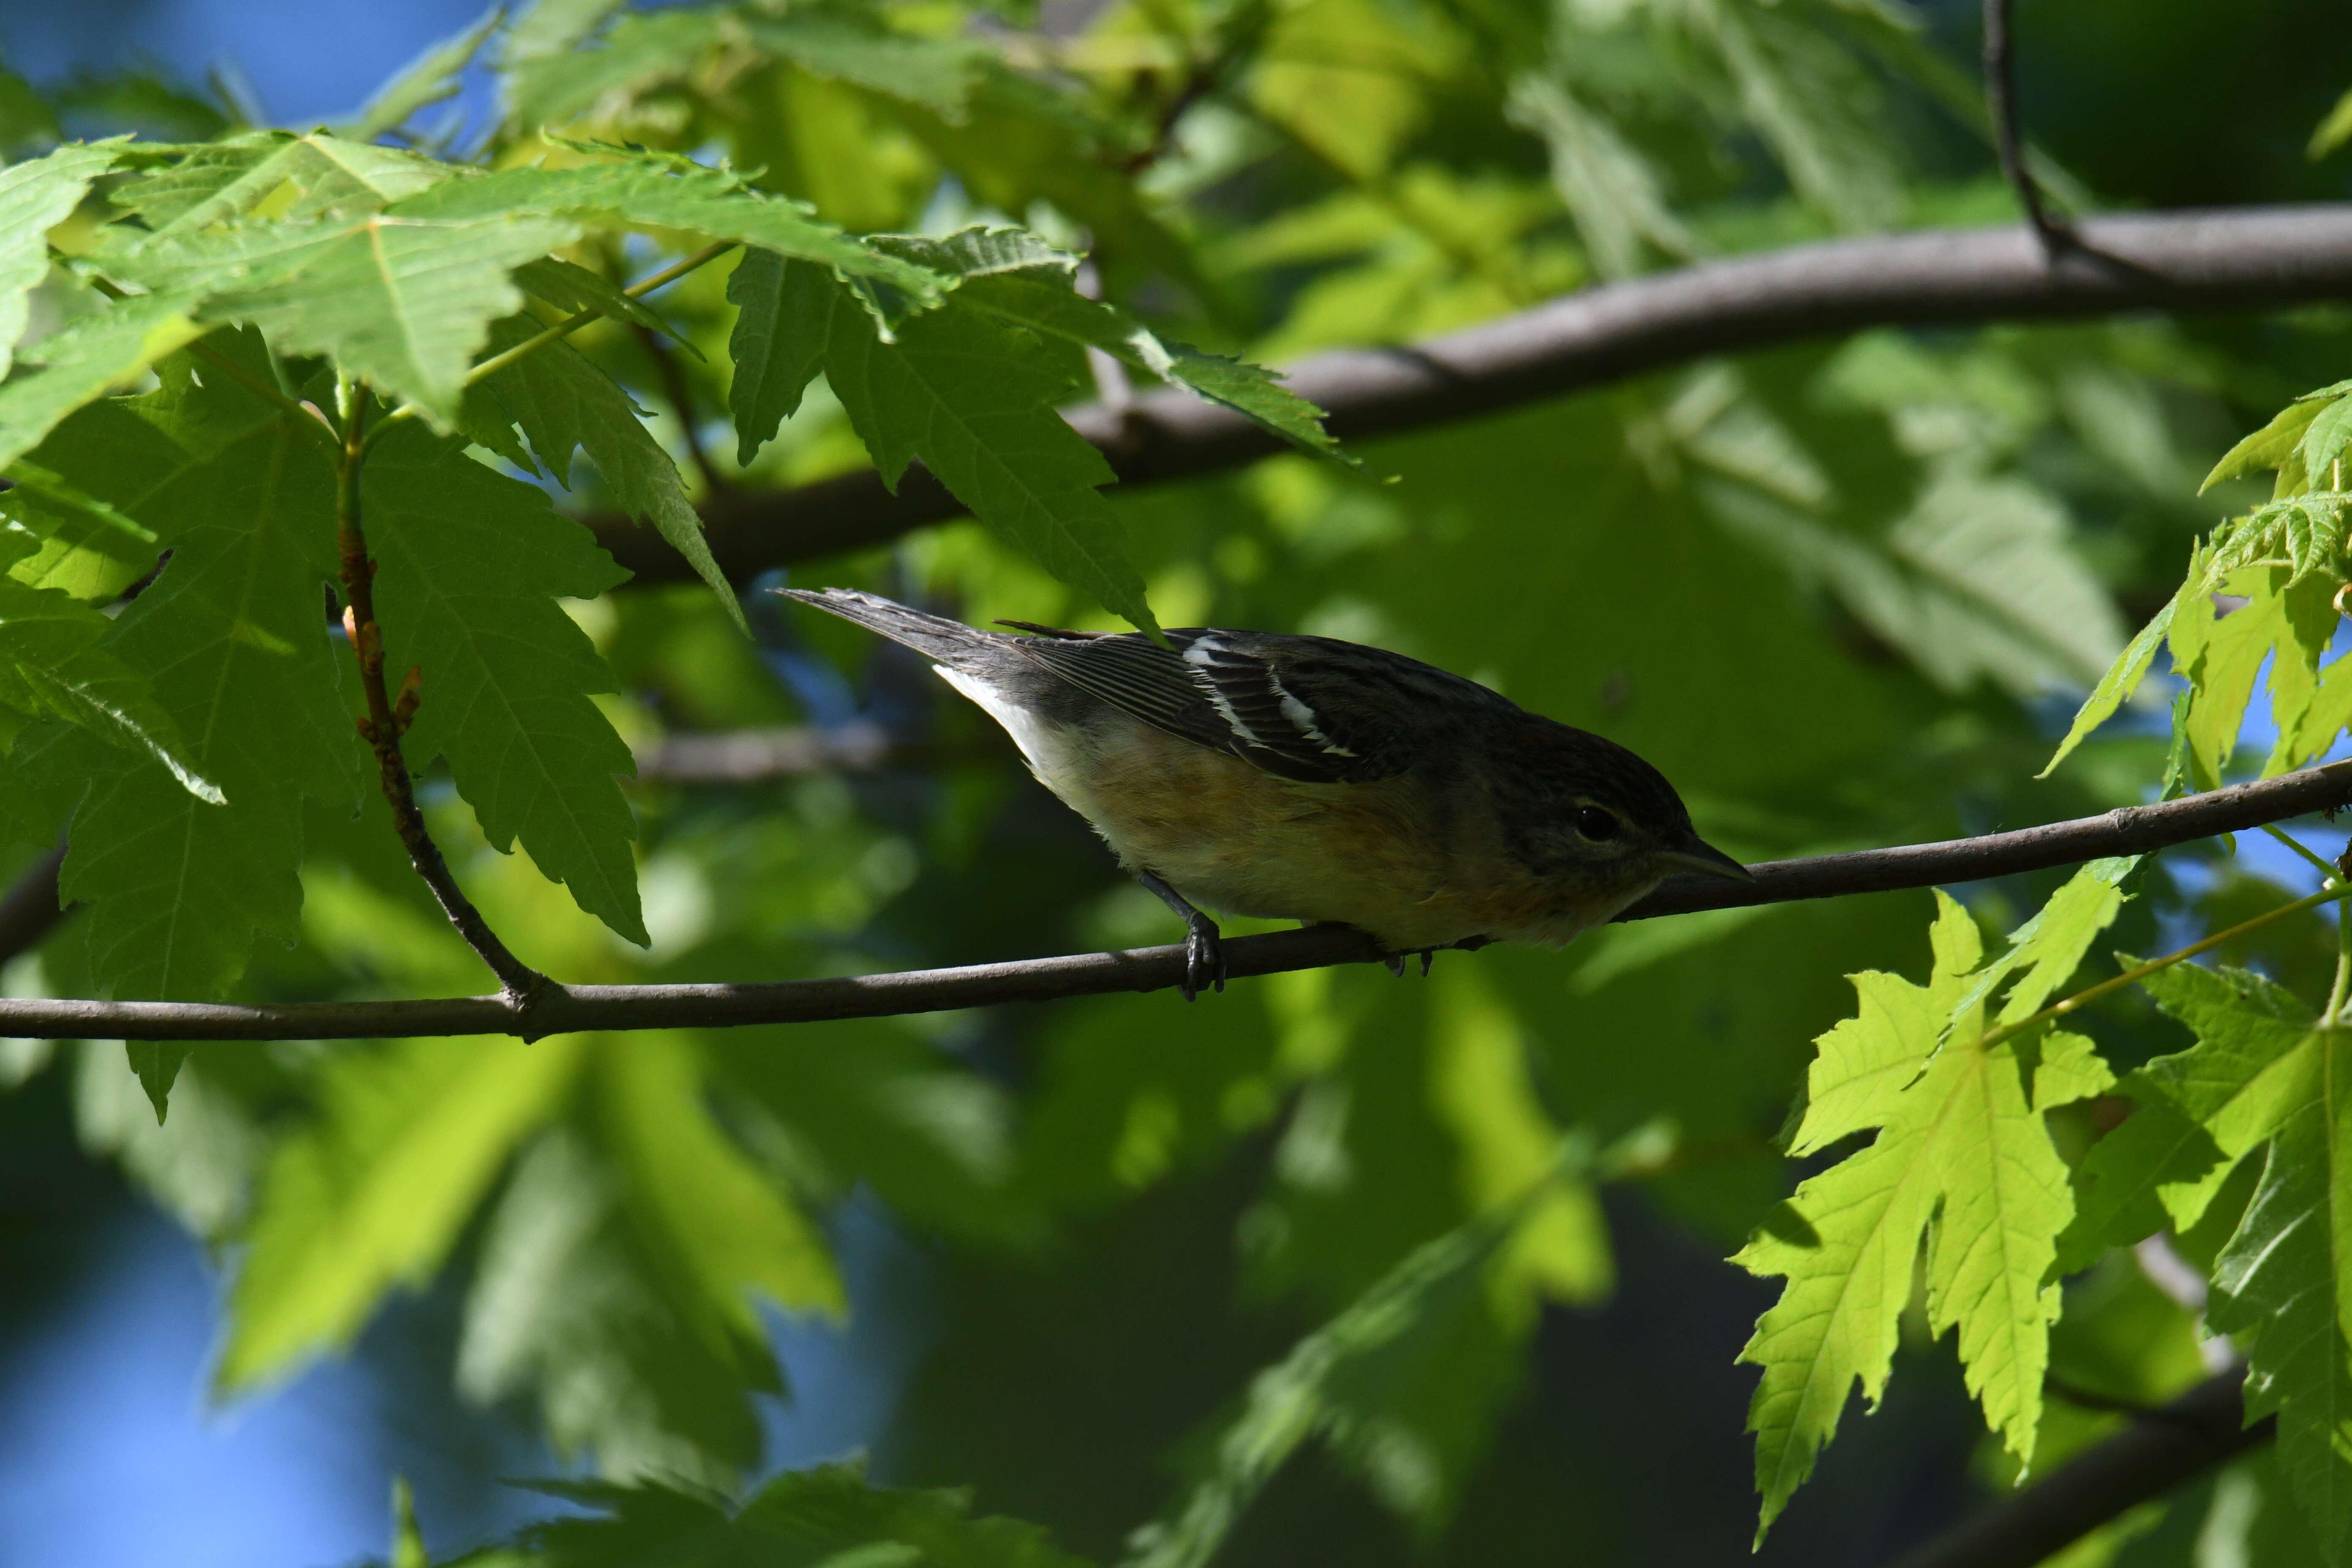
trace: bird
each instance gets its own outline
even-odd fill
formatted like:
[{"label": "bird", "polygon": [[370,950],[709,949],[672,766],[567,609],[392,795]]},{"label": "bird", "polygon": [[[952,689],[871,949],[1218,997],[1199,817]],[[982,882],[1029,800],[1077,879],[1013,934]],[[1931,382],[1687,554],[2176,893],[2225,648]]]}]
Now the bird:
[{"label": "bird", "polygon": [[1511,940],[1558,947],[1612,918],[1676,873],[1752,880],[1742,864],[1698,837],[1681,796],[1656,769],[1623,745],[1527,710],[1486,686],[1388,650],[1322,637],[1206,628],[1112,635],[1000,620],[1011,632],[987,631],[861,591],[778,591],[911,648],[1007,731],[1040,783],[1094,826],[1123,867],[1186,923],[1185,999],[1226,979],[1220,928],[1199,903],[1233,914],[1346,923],[1370,935],[1401,974],[1403,954],[1444,948]]}]

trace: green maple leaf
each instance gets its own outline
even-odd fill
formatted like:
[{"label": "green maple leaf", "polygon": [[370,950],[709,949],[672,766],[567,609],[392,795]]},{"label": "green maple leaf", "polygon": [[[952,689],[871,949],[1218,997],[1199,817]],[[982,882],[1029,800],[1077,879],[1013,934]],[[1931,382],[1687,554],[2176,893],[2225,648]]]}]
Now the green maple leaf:
[{"label": "green maple leaf", "polygon": [[818,263],[901,294],[917,309],[936,300],[945,282],[935,273],[871,247],[815,218],[800,204],[751,191],[732,174],[649,157],[557,169],[519,168],[445,183],[389,209],[396,216],[439,222],[536,218],[685,231],[714,240],[737,241]]},{"label": "green maple leaf", "polygon": [[672,1299],[685,1306],[688,1321],[708,1344],[764,1347],[767,1332],[753,1310],[752,1292],[796,1311],[822,1313],[838,1322],[847,1312],[844,1288],[822,1236],[719,1130],[709,1115],[699,1053],[673,1036],[638,1037],[601,1055],[598,1105],[605,1143],[628,1175],[625,1201],[639,1209]]},{"label": "green maple leaf", "polygon": [[30,587],[11,577],[0,577],[0,703],[29,718],[52,717],[84,727],[105,741],[152,758],[189,794],[215,805],[223,803],[222,792],[195,770],[173,717],[156,699],[148,679],[100,643],[114,629],[110,618],[57,590]]},{"label": "green maple leaf", "polygon": [[247,216],[265,206],[275,219],[297,221],[375,211],[454,175],[454,166],[407,152],[317,131],[299,135],[280,131],[259,131],[199,146],[173,163],[150,171],[110,194],[112,204],[138,216],[154,235],[191,234]]},{"label": "green maple leaf", "polygon": [[1075,289],[1077,258],[1054,249],[1027,231],[974,228],[938,240],[891,240],[890,247],[937,272],[961,279],[954,303],[1048,339],[1103,352],[1123,363],[1225,405],[1311,453],[1337,456],[1337,446],[1320,426],[1320,410],[1282,388],[1273,373],[1255,365],[1161,342],[1140,320],[1116,305],[1086,298]]},{"label": "green maple leaf", "polygon": [[1048,362],[1018,331],[981,313],[950,305],[906,321],[894,342],[880,342],[866,312],[836,286],[824,353],[828,380],[887,484],[893,487],[917,457],[986,527],[1069,584],[1148,632],[1158,633],[1139,574],[1127,554],[1118,520],[1098,489],[1115,478],[1107,462],[1055,411],[1079,386],[1071,367]]},{"label": "green maple leaf", "polygon": [[2170,1221],[2163,1198],[2169,1192],[2197,1216],[2237,1161],[2226,1159],[2202,1126],[2173,1107],[2154,1086],[2134,1072],[2118,1080],[2118,1091],[2140,1102],[2131,1117],[2092,1147],[2078,1172],[2075,1218],[2062,1236],[2050,1277],[2054,1279],[2093,1266],[2110,1246],[2130,1246],[2166,1228]]},{"label": "green maple leaf", "polygon": [[2004,982],[2011,982],[1993,1023],[2010,1025],[2040,1010],[2077,969],[2096,936],[2113,922],[2126,900],[2122,886],[2140,863],[2140,856],[2103,858],[2083,866],[2011,934],[2002,956],[1979,970],[1954,1005],[1952,1016],[1955,1026],[1962,1015],[1987,1002]]},{"label": "green maple leaf", "polygon": [[[101,396],[118,384],[137,377],[153,363],[200,335],[203,330],[193,319],[193,296],[160,292],[121,301],[77,320],[18,355],[19,371],[0,386],[0,467],[5,467],[37,446],[72,412]],[[28,375],[21,373],[23,363],[45,367]]]},{"label": "green maple leaf", "polygon": [[2231,1171],[2267,1142],[2269,1153],[2255,1196],[2217,1264],[2210,1321],[2219,1330],[2252,1336],[2247,1387],[2247,1415],[2279,1413],[2282,1459],[2332,1562],[2352,1534],[2352,1382],[2345,1336],[2352,1331],[2352,1192],[2336,1173],[2352,1159],[2347,1116],[2352,1110],[2352,1034],[2322,1026],[2301,999],[2255,974],[2181,964],[2142,981],[2165,1012],[2190,1026],[2199,1042],[2188,1050],[2151,1061],[2135,1076],[2134,1089],[2196,1127],[2221,1156],[2206,1172],[2177,1161],[2172,1182],[2143,1174],[2180,1229],[2195,1225]]},{"label": "green maple leaf", "polygon": [[2235,1235],[2216,1263],[2209,1321],[2219,1331],[2252,1336],[2245,1388],[2247,1420],[2277,1413],[2280,1458],[2327,1562],[2339,1562],[2352,1530],[2352,1358],[2346,1344],[2352,1313],[2352,1194],[2336,1173],[2348,1153],[2347,1111],[2352,1109],[2352,1038],[2331,1029],[2316,1043],[2321,1063],[2310,1100],[2296,1106],[2279,1127],[2259,1186]]},{"label": "green maple leaf", "polygon": [[513,313],[523,302],[509,270],[577,237],[577,225],[553,216],[494,213],[458,220],[432,220],[370,212],[236,226],[193,234],[111,241],[98,253],[100,264],[117,279],[198,297],[201,320],[241,321],[259,328],[280,352],[330,356],[344,372],[415,403],[446,429],[455,419],[467,372],[494,320]]},{"label": "green maple leaf", "polygon": [[2168,638],[2174,619],[2190,601],[2201,595],[2207,556],[2201,550],[2192,554],[2189,574],[2175,596],[2143,626],[2101,678],[2074,716],[2066,735],[2036,778],[2046,778],[2084,741],[2136,692]]},{"label": "green maple leaf", "polygon": [[576,1073],[586,1038],[572,1035],[538,1042],[418,1040],[340,1053],[321,1069],[318,1120],[278,1143],[260,1184],[230,1300],[228,1335],[215,1377],[220,1389],[236,1392],[287,1374],[313,1354],[351,1342],[385,1290],[396,1284],[420,1285],[434,1272],[517,1144],[558,1110]]},{"label": "green maple leaf", "polygon": [[580,528],[553,513],[542,493],[465,458],[459,446],[412,426],[394,429],[368,457],[362,500],[371,552],[381,564],[374,590],[389,673],[420,668],[422,700],[405,751],[416,764],[442,753],[490,843],[505,851],[519,838],[542,873],[567,885],[580,906],[633,942],[646,943],[632,852],[635,821],[614,775],[634,773],[632,754],[590,697],[616,689],[608,667],[557,600],[595,597],[627,576]]},{"label": "green maple leaf", "polygon": [[558,257],[548,257],[516,268],[515,280],[533,297],[571,314],[589,310],[662,334],[699,360],[701,351],[645,302],[623,290],[600,274]]},{"label": "green maple leaf", "polygon": [[[712,590],[740,629],[748,631],[738,597],[712,554],[676,462],[653,437],[624,387],[567,343],[554,342],[525,356],[468,390],[459,423],[468,437],[528,468],[532,466],[514,442],[509,426],[520,426],[546,474],[569,489],[572,452],[586,449],[621,510],[641,521],[649,520]],[[538,330],[530,317],[516,317],[493,324],[491,343],[498,353],[530,339]]]},{"label": "green maple leaf", "polygon": [[[42,449],[100,501],[143,515],[173,553],[168,566],[92,647],[142,681],[177,732],[187,772],[216,784],[219,805],[191,793],[168,767],[75,734],[25,751],[10,763],[12,788],[77,799],[60,888],[91,906],[81,924],[95,984],[115,996],[211,999],[241,974],[257,935],[293,941],[299,911],[303,797],[348,806],[357,798],[358,757],[320,606],[322,584],[333,576],[332,474],[315,444],[287,416],[225,378],[218,387],[184,378],[146,397],[86,408]],[[178,1050],[135,1053],[160,1113]]]},{"label": "green maple leaf", "polygon": [[1043,1527],[1003,1517],[971,1518],[968,1491],[876,1489],[866,1479],[862,1462],[851,1461],[784,1473],[767,1482],[737,1510],[707,1493],[656,1480],[628,1488],[606,1483],[551,1483],[542,1489],[599,1510],[602,1516],[566,1518],[532,1527],[526,1540],[550,1568],[630,1568],[647,1562],[856,1563],[892,1568],[1086,1568],[1085,1561],[1055,1548]]},{"label": "green maple leaf", "polygon": [[730,412],[739,437],[738,463],[748,468],[759,449],[799,407],[805,388],[823,366],[835,287],[824,270],[756,247],[746,251],[729,281],[727,296],[740,311],[728,345],[733,372],[729,395]]},{"label": "green maple leaf", "polygon": [[2036,1031],[1985,1047],[1980,1009],[1950,1023],[1982,954],[1968,912],[1940,892],[1934,971],[1924,987],[1875,973],[1856,977],[1860,1012],[1823,1036],[1791,1153],[1810,1152],[1875,1126],[1874,1142],[1802,1184],[1736,1258],[1752,1272],[1787,1279],[1781,1300],[1764,1316],[1740,1358],[1764,1369],[1750,1411],[1763,1503],[1759,1540],[1810,1471],[1856,1382],[1873,1403],[1883,1394],[1922,1237],[1926,1237],[1928,1320],[1937,1331],[1956,1328],[1967,1384],[2011,1449],[2029,1461],[2040,1419],[2049,1331],[2060,1301],[2044,1279],[2073,1210],[2066,1167],[2053,1146],[2042,1115],[2052,1107],[2103,1091],[2112,1080],[2087,1039]]},{"label": "green maple leaf", "polygon": [[759,1426],[744,1395],[783,1386],[752,1298],[839,1319],[844,1288],[821,1235],[769,1173],[755,1166],[712,1119],[701,1051],[681,1036],[644,1036],[595,1042],[582,1114],[530,1148],[489,1222],[467,1310],[457,1370],[460,1387],[476,1399],[502,1399],[535,1388],[559,1449],[593,1448],[607,1474],[655,1468],[682,1474],[749,1465],[758,1455]]},{"label": "green maple leaf", "polygon": [[[159,766],[99,769],[75,821],[62,882],[67,896],[91,901],[87,934],[96,976],[115,995],[217,996],[241,972],[254,936],[264,931],[291,942],[299,904],[300,797],[351,804],[357,789],[357,759],[320,605],[320,584],[332,577],[332,475],[310,442],[276,416],[205,461],[180,468],[166,455],[155,466],[177,470],[171,489],[144,508],[173,554],[167,569],[118,619],[102,647],[149,681],[159,704],[173,717],[195,769],[218,783],[226,805],[199,801]],[[158,402],[156,440],[169,443],[172,407]]]},{"label": "green maple leaf", "polygon": [[15,346],[24,334],[28,319],[30,291],[48,272],[47,234],[73,213],[94,179],[115,166],[125,138],[116,138],[92,145],[70,144],[44,156],[0,169],[0,376],[8,371]]},{"label": "green maple leaf", "polygon": [[[2313,715],[2320,691],[2318,666],[2340,618],[2330,602],[2334,587],[2318,577],[2294,582],[2291,566],[2252,566],[2214,579],[2210,569],[2204,585],[2179,602],[2168,632],[2174,666],[2190,683],[2191,705],[2186,729],[2198,779],[2209,788],[2219,780],[2235,748],[2246,708],[2265,661],[2270,662],[2273,715],[2283,735],[2270,772],[2299,763],[2315,743],[2320,751],[2333,739]],[[2215,587],[2246,597],[2247,603],[2226,616],[2219,616],[2210,595]]]}]

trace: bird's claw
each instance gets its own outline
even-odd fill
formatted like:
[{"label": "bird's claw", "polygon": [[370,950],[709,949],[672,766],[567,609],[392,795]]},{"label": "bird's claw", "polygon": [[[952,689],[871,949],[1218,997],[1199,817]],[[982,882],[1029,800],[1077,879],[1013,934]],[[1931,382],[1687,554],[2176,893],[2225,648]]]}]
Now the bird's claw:
[{"label": "bird's claw", "polygon": [[[1402,979],[1405,973],[1404,963],[1407,953],[1401,952],[1386,955],[1382,961],[1392,975]],[[1418,955],[1421,961],[1421,975],[1425,978],[1430,974],[1433,961],[1433,953],[1435,949],[1418,950]]]},{"label": "bird's claw", "polygon": [[1180,992],[1187,1002],[1192,1001],[1202,989],[1213,989],[1222,994],[1227,977],[1227,964],[1222,943],[1221,931],[1213,921],[1196,912],[1187,920],[1188,933],[1185,944],[1185,973],[1180,983]]}]

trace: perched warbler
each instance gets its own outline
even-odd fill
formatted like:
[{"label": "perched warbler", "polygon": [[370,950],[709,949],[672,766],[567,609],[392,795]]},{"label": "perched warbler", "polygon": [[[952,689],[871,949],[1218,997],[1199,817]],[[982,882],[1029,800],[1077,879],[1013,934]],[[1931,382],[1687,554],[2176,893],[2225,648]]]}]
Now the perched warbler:
[{"label": "perched warbler", "polygon": [[1349,923],[1397,955],[1484,938],[1560,945],[1611,918],[1677,872],[1748,879],[1739,863],[1696,837],[1683,800],[1658,771],[1622,745],[1525,710],[1486,687],[1391,652],[1326,637],[1196,628],[1168,631],[1165,648],[1139,634],[1098,634],[1002,621],[1029,636],[987,632],[864,593],[839,589],[786,594],[913,648],[1008,731],[1040,782],[1093,825],[1128,869],[1187,922],[1186,998],[1225,977],[1217,926],[1192,900],[1239,914]]}]

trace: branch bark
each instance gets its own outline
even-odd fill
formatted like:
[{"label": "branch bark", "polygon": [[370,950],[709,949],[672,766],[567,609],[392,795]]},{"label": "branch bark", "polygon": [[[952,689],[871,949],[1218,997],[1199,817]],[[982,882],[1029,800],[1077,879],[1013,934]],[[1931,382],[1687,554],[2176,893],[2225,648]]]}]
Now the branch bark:
[{"label": "branch bark", "polygon": [[[800,981],[730,984],[566,986],[549,981],[527,1005],[508,995],[399,1001],[305,1003],[257,1005],[63,1000],[0,1000],[0,1036],[198,1040],[311,1039],[511,1034],[533,1037],[574,1031],[803,1023],[1175,988],[1186,973],[1185,947],[1174,945],[934,970]],[[2174,801],[1983,837],[1758,864],[1753,886],[1711,879],[1676,879],[1620,916],[1623,920],[1976,880],[2155,848],[2352,805],[2352,761]],[[1229,973],[1234,978],[1387,959],[1370,938],[1349,927],[1324,925],[1225,941]]]},{"label": "branch bark", "polygon": [[[1308,358],[1289,372],[1290,388],[1326,409],[1333,434],[1356,441],[1511,408],[1693,359],[1885,325],[2087,317],[2154,310],[2187,312],[2279,306],[2352,297],[2352,204],[2102,217],[2080,223],[2063,255],[2046,258],[2032,234],[2018,225],[1812,243],[1579,291],[1509,317],[1410,346],[1341,351]],[[928,472],[913,468],[893,496],[869,469],[782,491],[717,499],[704,509],[713,553],[730,578],[879,543],[965,510]],[[1160,483],[1232,468],[1284,448],[1280,441],[1240,416],[1174,389],[1142,395],[1118,415],[1093,406],[1068,416],[1127,483]],[[616,513],[586,520],[605,546],[643,582],[684,580],[690,569],[652,533]]]},{"label": "branch bark", "polygon": [[502,1000],[516,1018],[523,1017],[550,984],[545,976],[521,963],[494,932],[460,888],[422,819],[399,742],[416,700],[411,670],[397,703],[388,695],[383,677],[383,636],[373,608],[373,582],[377,565],[368,555],[362,515],[361,485],[368,438],[364,425],[371,399],[363,385],[352,391],[339,448],[337,514],[339,570],[346,604],[344,625],[354,652],[368,711],[359,729],[377,758],[382,790],[391,809],[396,829],[418,875],[429,887],[457,932],[482,959],[503,986]]},{"label": "branch bark", "polygon": [[2039,1482],[1992,1505],[1959,1526],[1898,1560],[1892,1568],[2028,1568],[2140,1504],[2161,1497],[2183,1482],[2275,1436],[2276,1416],[2245,1426],[2242,1394],[2244,1368],[2241,1364],[2223,1372],[2067,1461]]}]

